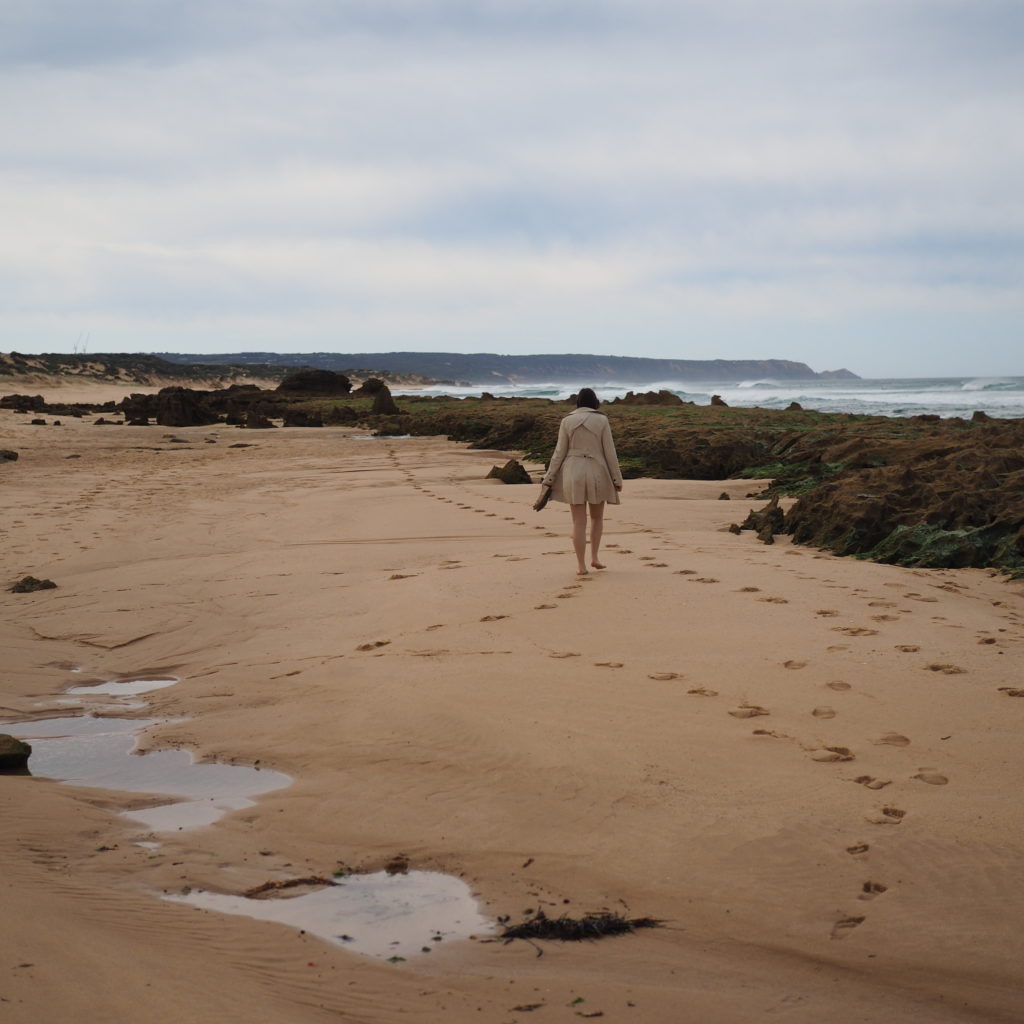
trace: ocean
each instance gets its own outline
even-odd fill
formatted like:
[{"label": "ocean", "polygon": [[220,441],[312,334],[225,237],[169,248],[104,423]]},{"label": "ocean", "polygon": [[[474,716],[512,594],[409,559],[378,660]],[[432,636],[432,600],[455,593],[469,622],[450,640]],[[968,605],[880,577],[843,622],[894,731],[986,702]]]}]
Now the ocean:
[{"label": "ocean", "polygon": [[[766,379],[727,383],[656,381],[646,384],[618,385],[611,383],[593,387],[601,401],[609,401],[630,391],[643,392],[665,389],[699,405],[709,405],[712,395],[719,395],[729,406],[785,409],[791,402],[797,402],[806,409],[832,413],[848,413],[901,417],[928,414],[969,419],[976,410],[1001,418],[1024,418],[1024,377],[965,377],[941,378],[782,381]],[[498,383],[468,387],[446,386],[405,390],[396,388],[394,394],[441,394],[462,397],[477,397],[484,389],[497,397],[534,397],[563,399],[575,392],[577,387],[563,384],[502,385]]]}]

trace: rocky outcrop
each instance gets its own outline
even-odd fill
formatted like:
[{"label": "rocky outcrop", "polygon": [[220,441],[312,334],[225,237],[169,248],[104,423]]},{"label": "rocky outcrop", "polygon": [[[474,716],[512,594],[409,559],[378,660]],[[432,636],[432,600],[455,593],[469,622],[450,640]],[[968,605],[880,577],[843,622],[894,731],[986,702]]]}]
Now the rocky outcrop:
[{"label": "rocky outcrop", "polygon": [[28,774],[28,761],[32,751],[31,745],[15,737],[5,734],[0,734],[0,774]]},{"label": "rocky outcrop", "polygon": [[334,404],[327,407],[322,414],[322,420],[325,425],[353,424],[359,421],[359,413],[349,405]]},{"label": "rocky outcrop", "polygon": [[1024,571],[1024,422],[995,422],[977,425],[957,438],[943,432],[933,437],[891,442],[883,464],[863,466],[823,484],[799,498],[786,516],[785,528],[797,543],[812,544],[843,555],[860,555],[884,562],[932,568],[997,566],[1016,572]]},{"label": "rocky outcrop", "polygon": [[277,392],[282,394],[312,396],[318,397],[348,395],[352,389],[352,381],[344,374],[322,369],[306,369],[287,375],[276,388]]},{"label": "rocky outcrop", "polygon": [[614,398],[610,404],[615,405],[673,406],[694,403],[684,403],[683,399],[674,393],[665,389],[654,391],[641,393],[627,392],[625,396]]},{"label": "rocky outcrop", "polygon": [[202,400],[205,393],[182,387],[169,387],[163,389],[157,394],[155,404],[155,417],[158,425],[172,427],[182,427],[211,425],[220,421],[220,416],[208,409]]},{"label": "rocky outcrop", "polygon": [[506,484],[531,484],[533,480],[519,461],[511,459],[502,466],[493,466],[487,475],[488,479],[495,478]]},{"label": "rocky outcrop", "polygon": [[394,400],[388,387],[382,382],[381,387],[375,393],[371,410],[372,415],[397,415],[401,412]]},{"label": "rocky outcrop", "polygon": [[712,395],[710,401],[710,405],[718,407],[728,407],[727,403],[718,395]]},{"label": "rocky outcrop", "polygon": [[20,394],[11,394],[0,397],[0,409],[11,409],[17,412],[41,412],[46,410],[46,404],[42,395],[31,396]]},{"label": "rocky outcrop", "polygon": [[773,544],[775,534],[783,532],[785,520],[784,512],[779,506],[779,495],[774,495],[766,506],[757,511],[751,510],[745,520],[739,526],[739,530],[752,530],[756,533],[759,540],[766,544]]},{"label": "rocky outcrop", "polygon": [[276,427],[259,407],[250,407],[245,416],[244,423],[241,425],[246,429],[270,429]]},{"label": "rocky outcrop", "polygon": [[283,419],[283,426],[288,427],[323,427],[324,423],[320,412],[312,412],[298,408],[285,408],[282,413]]}]

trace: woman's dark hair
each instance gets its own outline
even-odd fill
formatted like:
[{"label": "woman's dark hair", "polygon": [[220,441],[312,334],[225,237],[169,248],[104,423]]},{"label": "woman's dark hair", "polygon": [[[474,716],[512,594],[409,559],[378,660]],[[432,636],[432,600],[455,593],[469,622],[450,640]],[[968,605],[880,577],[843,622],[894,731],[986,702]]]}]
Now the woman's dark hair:
[{"label": "woman's dark hair", "polygon": [[597,411],[599,405],[599,401],[594,391],[589,388],[581,388],[577,396],[576,408],[586,407]]}]

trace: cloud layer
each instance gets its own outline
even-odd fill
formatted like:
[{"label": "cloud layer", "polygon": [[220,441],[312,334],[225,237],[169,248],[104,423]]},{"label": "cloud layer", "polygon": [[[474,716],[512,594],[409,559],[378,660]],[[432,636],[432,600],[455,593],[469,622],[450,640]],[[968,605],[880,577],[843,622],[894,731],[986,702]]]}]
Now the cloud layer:
[{"label": "cloud layer", "polygon": [[1024,372],[1017,349],[1024,302],[1024,142],[1021,135],[1024,8],[995,0],[780,0],[772,6],[750,0],[547,0],[423,0],[76,3],[8,3],[0,17],[0,129],[5,154],[0,172],[0,320],[8,349],[65,351],[85,331],[95,350],[368,350],[583,351],[691,358],[801,358],[820,369],[845,364],[867,376]]}]

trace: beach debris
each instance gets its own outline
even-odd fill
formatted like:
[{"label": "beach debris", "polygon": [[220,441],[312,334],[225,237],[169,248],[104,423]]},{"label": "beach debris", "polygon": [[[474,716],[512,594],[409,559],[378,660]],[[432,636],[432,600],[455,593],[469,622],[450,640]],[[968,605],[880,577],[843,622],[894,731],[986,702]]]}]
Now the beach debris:
[{"label": "beach debris", "polygon": [[7,734],[0,734],[0,774],[28,774],[28,761],[32,751],[31,745],[21,740]]},{"label": "beach debris", "polygon": [[21,578],[10,588],[10,592],[15,593],[31,593],[43,590],[54,589],[58,586],[52,580],[46,579],[38,579],[30,575]]},{"label": "beach debris", "polygon": [[640,929],[663,927],[664,921],[647,917],[629,919],[610,911],[590,912],[578,919],[565,914],[557,918],[548,918],[542,910],[517,925],[508,925],[498,937],[506,945],[516,938],[531,942],[540,957],[543,951],[531,940],[572,941],[595,940],[615,935],[630,934]]},{"label": "beach debris", "polygon": [[529,474],[518,460],[512,458],[502,466],[492,466],[485,479],[495,478],[506,484],[529,484],[533,482]]},{"label": "beach debris", "polygon": [[19,453],[12,450],[6,450],[0,449],[0,461],[17,461],[19,457]]},{"label": "beach debris", "polygon": [[295,888],[313,888],[332,887],[339,884],[332,879],[321,876],[308,876],[299,878],[268,881],[245,891],[242,895],[249,899],[276,898],[282,891]]}]

